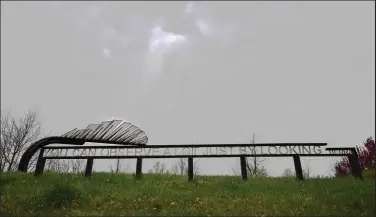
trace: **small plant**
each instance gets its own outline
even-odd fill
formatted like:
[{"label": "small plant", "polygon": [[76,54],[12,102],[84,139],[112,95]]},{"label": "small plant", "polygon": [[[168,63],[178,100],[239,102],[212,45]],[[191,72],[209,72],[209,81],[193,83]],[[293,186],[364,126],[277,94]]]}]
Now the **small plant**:
[{"label": "small plant", "polygon": [[71,205],[74,201],[78,201],[82,198],[82,194],[80,190],[68,184],[58,184],[51,190],[45,193],[43,197],[44,203],[45,204],[52,207],[57,208],[66,207]]}]

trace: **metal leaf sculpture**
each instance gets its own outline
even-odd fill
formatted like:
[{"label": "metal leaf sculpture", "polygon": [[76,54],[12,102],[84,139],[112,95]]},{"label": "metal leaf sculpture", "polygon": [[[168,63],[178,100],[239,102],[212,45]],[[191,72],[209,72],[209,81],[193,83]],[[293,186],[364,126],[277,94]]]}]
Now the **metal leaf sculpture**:
[{"label": "metal leaf sculpture", "polygon": [[125,144],[131,144],[146,145],[148,141],[148,137],[146,136],[145,132],[140,129],[132,124],[121,120],[114,120],[110,121],[105,121],[99,124],[90,124],[84,129],[80,129],[80,130],[76,128],[62,135],[61,137],[76,139],[89,140],[87,141],[103,142],[109,143],[111,142]]}]

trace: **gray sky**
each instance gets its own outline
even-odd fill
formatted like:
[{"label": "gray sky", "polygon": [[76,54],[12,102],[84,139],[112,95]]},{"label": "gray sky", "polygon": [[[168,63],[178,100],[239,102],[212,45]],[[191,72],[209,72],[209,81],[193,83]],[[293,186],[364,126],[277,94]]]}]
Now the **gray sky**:
[{"label": "gray sky", "polygon": [[[325,142],[331,147],[360,145],[368,136],[375,137],[375,2],[213,2],[97,2],[1,2],[1,109],[11,109],[14,115],[20,115],[30,108],[40,108],[43,127],[53,135],[60,135],[75,127],[84,128],[89,124],[117,118],[129,121],[144,130],[149,138],[149,144],[232,143],[245,143],[251,140],[253,131],[256,135],[256,143],[281,142]],[[233,168],[239,169],[239,162],[235,159],[199,159],[200,173],[212,174],[231,173]],[[331,170],[331,164],[337,159],[319,158],[302,158],[303,169],[310,164],[312,175],[327,175]],[[292,159],[271,158],[266,160],[265,164],[271,175],[280,175],[286,167],[294,168]],[[108,162],[98,160],[94,165],[98,170],[108,168]],[[148,160],[144,172],[157,160]],[[165,160],[167,164],[172,165],[171,160]],[[131,171],[135,168],[132,160]]]}]

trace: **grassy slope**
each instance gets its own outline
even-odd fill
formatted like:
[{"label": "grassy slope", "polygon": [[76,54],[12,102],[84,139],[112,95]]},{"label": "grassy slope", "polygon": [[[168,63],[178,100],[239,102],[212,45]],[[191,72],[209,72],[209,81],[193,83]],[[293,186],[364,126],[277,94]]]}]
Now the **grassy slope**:
[{"label": "grassy slope", "polygon": [[70,216],[85,215],[139,215],[165,216],[178,215],[211,216],[215,215],[262,216],[302,215],[373,216],[375,207],[374,190],[374,180],[357,181],[350,178],[297,181],[293,178],[250,178],[245,184],[240,177],[226,176],[196,176],[194,182],[188,184],[186,176],[145,174],[142,180],[135,180],[131,174],[94,173],[92,177],[86,178],[81,174],[61,174],[48,172],[39,177],[35,177],[31,174],[17,173],[6,173],[0,174],[0,214],[32,216],[39,215],[66,215]]}]

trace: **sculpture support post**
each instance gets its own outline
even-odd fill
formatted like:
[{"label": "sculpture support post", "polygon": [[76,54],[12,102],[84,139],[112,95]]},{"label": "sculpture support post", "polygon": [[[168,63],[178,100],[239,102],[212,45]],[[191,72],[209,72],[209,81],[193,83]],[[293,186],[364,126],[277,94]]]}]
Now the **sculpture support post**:
[{"label": "sculpture support post", "polygon": [[142,175],[142,157],[137,157],[136,168],[136,178],[139,178],[140,179]]},{"label": "sculpture support post", "polygon": [[193,179],[193,170],[194,172],[193,165],[193,157],[189,157],[188,160],[188,181],[192,181]]},{"label": "sculpture support post", "polygon": [[85,172],[85,176],[91,176],[92,174],[93,162],[94,158],[90,157],[92,158],[88,158],[87,161]]},{"label": "sculpture support post", "polygon": [[295,171],[297,179],[302,180],[304,180],[302,168],[301,164],[300,157],[299,155],[294,155],[293,158],[295,167]]},{"label": "sculpture support post", "polygon": [[37,176],[42,174],[44,170],[46,160],[47,159],[43,157],[44,153],[44,149],[42,149],[44,148],[40,149],[40,152],[38,158],[36,167],[34,175]]},{"label": "sculpture support post", "polygon": [[353,149],[352,152],[352,154],[348,156],[350,164],[351,170],[351,175],[355,178],[361,180],[363,180],[362,172],[359,160],[358,155],[355,149]]},{"label": "sculpture support post", "polygon": [[246,157],[244,156],[242,156],[240,157],[241,171],[242,178],[245,182],[247,179],[247,170],[246,166],[247,162],[246,161]]}]

